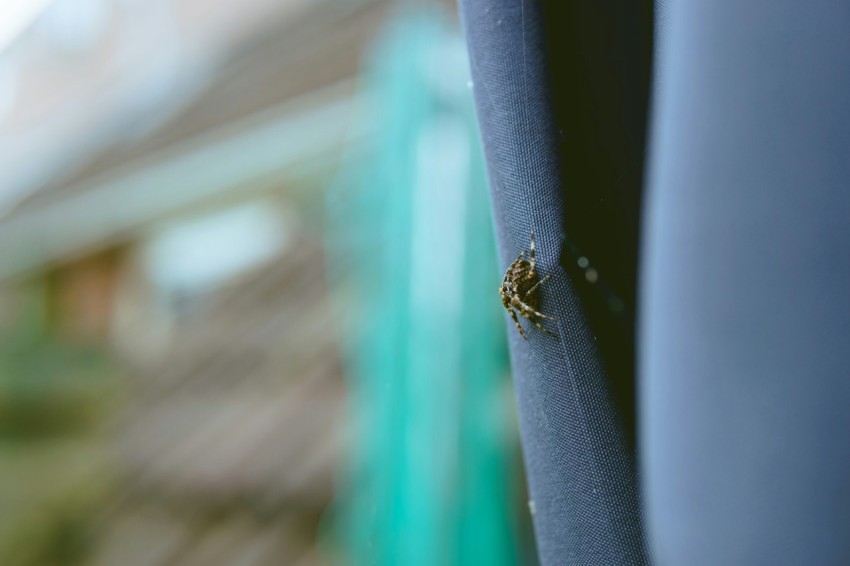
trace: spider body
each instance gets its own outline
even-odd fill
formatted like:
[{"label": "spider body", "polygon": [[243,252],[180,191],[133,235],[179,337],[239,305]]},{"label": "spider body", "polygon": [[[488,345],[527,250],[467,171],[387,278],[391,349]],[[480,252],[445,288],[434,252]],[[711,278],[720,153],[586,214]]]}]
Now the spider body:
[{"label": "spider body", "polygon": [[555,337],[553,332],[541,325],[540,320],[556,320],[538,311],[539,299],[537,293],[541,285],[551,278],[548,275],[539,281],[537,277],[535,256],[534,233],[532,229],[530,241],[530,247],[528,251],[523,250],[508,268],[499,289],[503,306],[509,313],[522,337],[527,340],[527,336],[518,319],[517,313],[543,331]]}]

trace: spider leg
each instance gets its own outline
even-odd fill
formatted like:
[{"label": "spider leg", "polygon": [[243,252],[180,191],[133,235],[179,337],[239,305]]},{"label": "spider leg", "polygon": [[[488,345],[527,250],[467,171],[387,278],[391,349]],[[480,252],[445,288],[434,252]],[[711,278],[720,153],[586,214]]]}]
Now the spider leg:
[{"label": "spider leg", "polygon": [[527,291],[526,295],[531,295],[545,282],[550,279],[551,279],[551,275],[548,275],[536,283]]},{"label": "spider leg", "polygon": [[538,318],[554,321],[557,319],[547,316],[534,310],[527,305],[517,300],[520,304],[519,311],[520,309],[520,314],[539,329],[553,337],[557,337],[557,334],[544,327],[537,319]]},{"label": "spider leg", "polygon": [[516,314],[513,309],[514,308],[506,307],[518,330],[521,336],[526,340],[528,340],[527,336],[524,331],[518,319]]},{"label": "spider leg", "polygon": [[[537,321],[532,319],[527,319],[539,329],[550,335],[550,336],[557,337],[557,334],[551,331],[543,326],[538,322]],[[555,319],[551,319],[549,320],[553,320]]]},{"label": "spider leg", "polygon": [[548,320],[556,320],[556,319],[543,314],[537,311],[519,299],[515,297],[511,301],[511,305],[519,310],[521,315],[525,318],[531,320],[530,316],[532,316],[543,319]]},{"label": "spider leg", "polygon": [[535,248],[534,231],[535,230],[531,229],[530,236],[530,256],[531,270],[533,273],[535,266]]}]

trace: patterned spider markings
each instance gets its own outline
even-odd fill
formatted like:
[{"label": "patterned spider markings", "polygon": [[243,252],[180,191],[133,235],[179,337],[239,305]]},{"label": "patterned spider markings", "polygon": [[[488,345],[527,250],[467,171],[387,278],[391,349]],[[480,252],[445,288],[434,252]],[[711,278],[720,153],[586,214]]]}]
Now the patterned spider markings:
[{"label": "patterned spider markings", "polygon": [[517,317],[517,313],[543,331],[552,336],[557,336],[541,324],[541,320],[557,320],[543,314],[538,311],[539,298],[537,292],[541,285],[550,279],[551,274],[538,281],[536,269],[534,232],[531,230],[530,247],[528,251],[523,250],[508,268],[499,289],[503,306],[510,314],[521,336],[527,340],[527,336]]}]

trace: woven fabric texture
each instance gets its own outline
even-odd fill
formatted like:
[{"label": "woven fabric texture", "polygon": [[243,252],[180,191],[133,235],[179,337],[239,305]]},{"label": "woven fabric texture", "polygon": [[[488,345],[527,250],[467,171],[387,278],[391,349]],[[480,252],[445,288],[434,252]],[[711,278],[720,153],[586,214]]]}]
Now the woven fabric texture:
[{"label": "woven fabric texture", "polygon": [[645,560],[633,451],[628,442],[595,340],[573,285],[558,263],[564,239],[562,187],[564,182],[557,154],[558,132],[555,123],[546,72],[541,13],[536,2],[511,0],[466,0],[460,3],[470,55],[473,85],[488,168],[502,268],[506,267],[529,243],[530,232],[535,231],[539,276],[552,275],[552,280],[542,287],[542,311],[556,318],[557,339],[529,326],[529,341],[522,340],[506,315],[511,339],[510,346],[519,407],[520,423],[540,560],[545,565],[566,564],[641,565]]}]

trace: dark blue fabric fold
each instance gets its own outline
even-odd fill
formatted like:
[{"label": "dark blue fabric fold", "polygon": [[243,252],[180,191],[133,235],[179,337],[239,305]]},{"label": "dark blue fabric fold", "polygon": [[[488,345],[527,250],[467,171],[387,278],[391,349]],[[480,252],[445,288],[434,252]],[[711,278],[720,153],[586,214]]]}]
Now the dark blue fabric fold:
[{"label": "dark blue fabric fold", "polygon": [[522,437],[540,560],[545,565],[567,564],[638,565],[646,562],[634,465],[634,452],[603,360],[574,281],[560,266],[568,231],[565,222],[565,192],[569,201],[569,187],[579,185],[562,167],[563,138],[576,133],[561,131],[555,109],[541,7],[537,2],[513,0],[463,0],[461,8],[470,53],[474,90],[491,187],[502,268],[514,260],[519,252],[528,248],[530,232],[535,230],[540,276],[552,275],[552,280],[542,287],[541,310],[557,319],[558,339],[547,335],[527,324],[530,339],[524,342],[507,317]]}]

